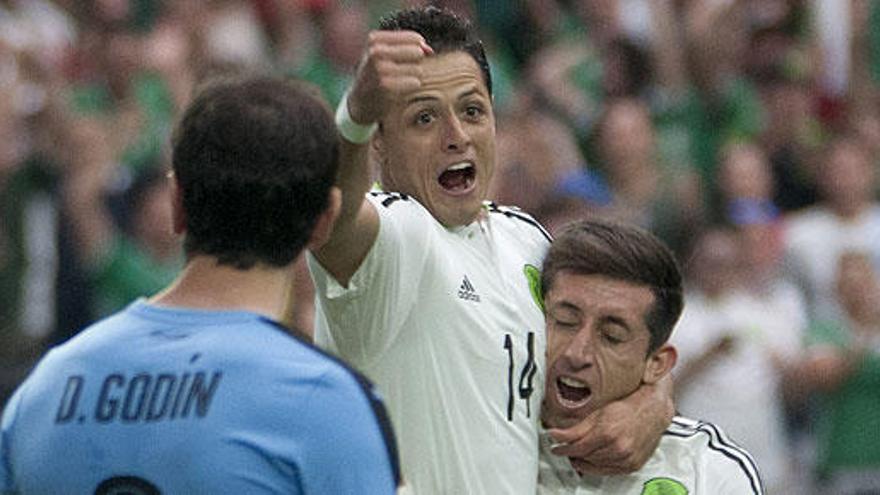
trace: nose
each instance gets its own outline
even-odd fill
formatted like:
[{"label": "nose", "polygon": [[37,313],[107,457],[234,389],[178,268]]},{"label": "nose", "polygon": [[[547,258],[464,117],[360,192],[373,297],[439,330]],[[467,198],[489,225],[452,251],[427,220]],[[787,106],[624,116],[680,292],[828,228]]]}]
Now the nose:
[{"label": "nose", "polygon": [[591,367],[594,363],[594,345],[593,338],[590,331],[586,329],[581,329],[571,340],[566,347],[563,356],[570,368],[574,371]]},{"label": "nose", "polygon": [[464,151],[470,143],[470,136],[464,127],[462,122],[457,115],[453,114],[447,120],[447,124],[444,129],[443,143],[443,147],[445,151],[457,152]]}]

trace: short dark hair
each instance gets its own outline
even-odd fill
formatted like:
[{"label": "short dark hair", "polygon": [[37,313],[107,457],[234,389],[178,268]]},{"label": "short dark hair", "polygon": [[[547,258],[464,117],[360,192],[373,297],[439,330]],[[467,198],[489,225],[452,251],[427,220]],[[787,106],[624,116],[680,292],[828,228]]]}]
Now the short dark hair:
[{"label": "short dark hair", "polygon": [[489,65],[483,45],[472,23],[466,19],[448,10],[439,8],[435,6],[400,10],[392,13],[380,20],[379,29],[384,30],[409,30],[417,32],[423,36],[428,44],[436,54],[463,51],[467,53],[474,59],[481,71],[489,94],[492,95],[492,82]]},{"label": "short dark hair", "polygon": [[542,278],[542,289],[544,297],[551,290],[557,274],[563,271],[581,275],[597,275],[645,286],[651,289],[655,297],[653,308],[649,312],[645,322],[651,334],[648,352],[654,351],[667,341],[683,309],[683,299],[682,276],[674,255],[668,246],[651,233],[635,226],[602,220],[582,220],[568,224],[554,240],[543,263]]},{"label": "short dark hair", "polygon": [[276,267],[288,265],[304,248],[319,216],[328,207],[328,193],[335,179],[339,149],[337,132],[328,106],[306,84],[261,76],[236,76],[214,80],[206,84],[188,107],[174,132],[172,158],[174,172],[182,191],[186,230],[184,248],[187,256],[202,254],[216,257],[220,264],[246,269],[260,262]]}]

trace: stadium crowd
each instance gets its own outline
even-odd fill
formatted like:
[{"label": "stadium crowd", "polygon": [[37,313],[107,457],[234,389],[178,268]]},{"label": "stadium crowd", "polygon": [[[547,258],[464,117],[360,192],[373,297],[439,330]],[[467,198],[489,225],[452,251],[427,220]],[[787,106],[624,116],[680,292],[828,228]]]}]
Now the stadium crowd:
[{"label": "stadium crowd", "polygon": [[[652,231],[674,248],[688,276],[684,316],[672,337],[682,356],[675,369],[677,406],[686,415],[718,422],[756,456],[769,493],[847,493],[848,484],[880,476],[880,261],[880,209],[876,173],[880,160],[880,3],[867,0],[452,0],[435,2],[476,20],[490,55],[499,151],[491,197],[500,204],[520,206],[553,231],[575,218],[595,216],[634,223]],[[47,348],[65,340],[91,322],[165,286],[183,264],[179,242],[172,233],[167,172],[170,127],[200,81],[208,75],[241,70],[269,71],[309,80],[334,107],[350,84],[367,34],[385,11],[413,3],[394,0],[0,0],[0,405]],[[299,329],[311,330],[314,309],[304,262],[299,264],[297,292],[287,313]]]}]

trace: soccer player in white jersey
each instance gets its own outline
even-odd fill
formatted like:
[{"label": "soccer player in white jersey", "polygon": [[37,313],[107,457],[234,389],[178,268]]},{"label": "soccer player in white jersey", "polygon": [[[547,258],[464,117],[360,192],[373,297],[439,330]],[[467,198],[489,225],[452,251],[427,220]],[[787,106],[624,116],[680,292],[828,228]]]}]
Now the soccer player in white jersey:
[{"label": "soccer player in white jersey", "polygon": [[148,301],[143,299],[88,328],[44,357],[6,405],[0,432],[0,492],[4,494],[132,494],[395,494],[400,477],[395,445],[381,402],[363,377],[277,322],[286,301],[293,262],[307,243],[319,243],[328,237],[341,200],[333,185],[337,168],[338,138],[329,109],[312,92],[287,82],[259,76],[211,83],[189,106],[175,134],[173,151],[174,227],[184,237],[187,265],[171,286]]},{"label": "soccer player in white jersey", "polygon": [[[545,427],[562,428],[575,424],[609,402],[628,395],[642,384],[654,383],[668,375],[676,360],[676,349],[666,342],[683,309],[682,277],[671,251],[653,235],[636,227],[599,221],[581,221],[568,225],[554,241],[544,262],[542,280],[547,319],[548,366],[542,422]],[[634,474],[598,475],[580,472],[567,458],[551,454],[552,438],[542,433],[538,494],[728,495],[763,494],[760,478],[750,455],[728,439],[720,429],[711,424],[676,416],[648,462]]]},{"label": "soccer player in white jersey", "polygon": [[[382,20],[379,31],[372,31],[353,85],[337,110],[337,125],[343,137],[339,184],[343,191],[342,213],[330,240],[308,260],[317,292],[315,341],[361,368],[382,389],[399,439],[404,480],[419,494],[533,494],[537,486],[538,415],[543,394],[545,349],[538,269],[550,238],[528,214],[484,202],[495,162],[495,126],[488,66],[482,46],[467,22],[443,10],[429,7],[398,12]],[[577,458],[588,469],[617,471],[635,469],[647,459],[672,417],[671,383],[646,387],[570,429],[553,432],[564,445],[557,451]],[[372,151],[379,165],[384,192],[367,193],[373,180],[367,157]]]}]

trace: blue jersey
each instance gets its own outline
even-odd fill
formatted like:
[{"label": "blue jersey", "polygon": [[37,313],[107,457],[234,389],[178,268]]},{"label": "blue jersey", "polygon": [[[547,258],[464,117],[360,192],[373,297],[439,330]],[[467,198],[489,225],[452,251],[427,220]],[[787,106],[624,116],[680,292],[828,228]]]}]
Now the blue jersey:
[{"label": "blue jersey", "polygon": [[275,323],[251,312],[168,309],[138,301],[119,313],[93,325],[67,343],[49,352],[16,392],[3,413],[0,448],[0,493],[49,494],[238,494],[395,493],[399,478],[396,447],[382,404],[364,378],[306,342],[292,336]]}]

